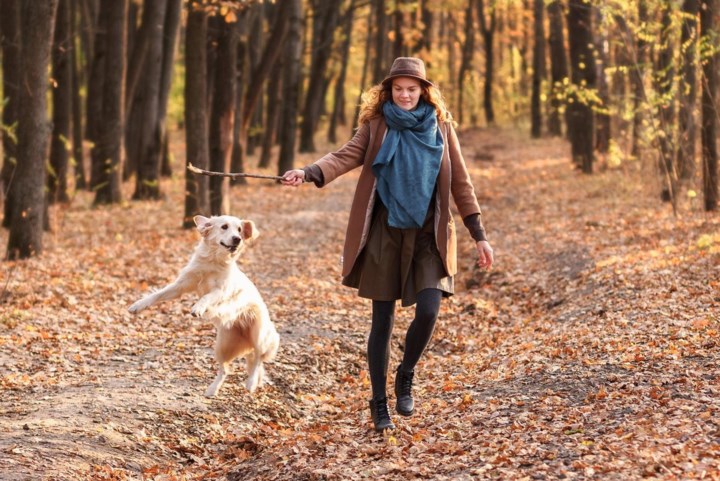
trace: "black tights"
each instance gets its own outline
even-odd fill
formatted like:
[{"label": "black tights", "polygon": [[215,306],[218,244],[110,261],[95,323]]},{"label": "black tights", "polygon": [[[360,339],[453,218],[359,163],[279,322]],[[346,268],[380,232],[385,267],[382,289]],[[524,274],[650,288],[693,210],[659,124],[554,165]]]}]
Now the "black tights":
[{"label": "black tights", "polygon": [[[380,301],[372,300],[372,326],[368,341],[368,361],[373,397],[384,397],[386,393],[386,381],[388,368],[391,336],[394,322],[395,301]],[[402,371],[413,371],[422,354],[431,338],[438,315],[443,292],[437,289],[424,289],[417,294],[415,317],[407,331],[405,342],[405,348],[401,367]]]}]

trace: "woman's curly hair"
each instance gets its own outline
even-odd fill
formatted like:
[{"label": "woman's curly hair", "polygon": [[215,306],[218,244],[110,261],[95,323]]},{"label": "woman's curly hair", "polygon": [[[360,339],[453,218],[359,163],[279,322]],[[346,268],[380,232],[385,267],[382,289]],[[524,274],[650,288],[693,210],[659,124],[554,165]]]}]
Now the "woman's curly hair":
[{"label": "woman's curly hair", "polygon": [[[361,104],[358,122],[361,126],[374,118],[382,116],[382,107],[385,102],[392,100],[392,81],[385,84],[379,84],[372,87],[361,95]],[[443,96],[439,89],[433,85],[428,85],[421,83],[422,89],[421,97],[426,102],[435,108],[439,122],[452,121],[452,116],[448,110]]]}]

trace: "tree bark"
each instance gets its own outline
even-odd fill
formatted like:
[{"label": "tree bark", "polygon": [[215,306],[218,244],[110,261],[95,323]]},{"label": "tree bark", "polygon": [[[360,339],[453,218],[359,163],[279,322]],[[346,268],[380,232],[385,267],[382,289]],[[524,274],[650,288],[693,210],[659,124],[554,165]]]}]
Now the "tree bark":
[{"label": "tree bark", "polygon": [[[146,0],[143,4],[141,26],[134,32],[129,35],[133,47],[128,60],[126,79],[125,115],[127,120],[125,133],[126,159],[123,176],[126,181],[134,173],[138,174],[140,170],[154,169],[153,165],[141,167],[143,146],[147,146],[149,136],[160,134],[152,131],[156,124],[162,53],[164,23],[167,10],[167,0]],[[152,198],[156,194],[152,188],[158,186],[156,177],[160,176],[158,159],[158,172],[142,182],[150,188],[147,197],[143,188],[142,198]],[[155,150],[160,151],[160,139]],[[136,177],[136,184],[141,180]],[[151,101],[148,97],[155,97]],[[135,112],[138,108],[142,112]]]},{"label": "tree bark", "polygon": [[564,82],[568,75],[568,69],[564,38],[562,4],[561,0],[552,0],[547,6],[550,32],[548,40],[550,52],[551,70],[550,109],[548,120],[548,132],[554,136],[562,136],[562,129],[561,114],[565,108],[565,87]]},{"label": "tree bark", "polygon": [[87,55],[86,51],[82,56],[77,48],[83,44],[77,41],[78,33],[78,7],[79,0],[71,0],[71,35],[73,43],[70,53],[72,84],[72,155],[74,162],[74,168],[75,186],[76,190],[88,188],[88,181],[85,169],[85,159],[83,145],[84,132],[83,129],[82,102],[80,94],[83,76],[82,73],[84,71],[80,59]]},{"label": "tree bark", "polygon": [[[238,42],[237,27],[236,23],[227,23],[224,18],[218,17],[219,38],[209,127],[210,171],[227,172],[230,166],[233,142],[233,132],[235,112],[236,78],[236,66]],[[210,179],[210,207],[212,215],[221,215],[229,213],[229,179],[220,177]]]},{"label": "tree bark", "polygon": [[337,142],[336,129],[338,124],[345,125],[345,87],[348,63],[350,55],[351,38],[355,7],[355,0],[351,0],[343,17],[343,27],[344,37],[340,49],[340,57],[341,65],[339,74],[335,84],[333,109],[331,115],[328,131],[328,140],[333,143]]},{"label": "tree bark", "polygon": [[387,16],[385,12],[385,0],[372,0],[372,3],[375,16],[375,58],[373,72],[373,83],[378,85],[385,77],[389,70],[386,51],[387,49]]},{"label": "tree bark", "polygon": [[317,36],[312,43],[315,49],[312,56],[314,61],[310,67],[309,85],[305,98],[305,102],[302,119],[299,151],[304,152],[315,152],[314,137],[324,100],[324,85],[326,81],[325,74],[330,56],[335,29],[338,19],[339,2],[316,2],[320,6],[315,12],[315,19],[319,27],[313,30]]},{"label": "tree bark", "polygon": [[661,7],[661,32],[655,79],[657,92],[661,101],[658,106],[658,114],[660,134],[656,135],[659,146],[658,168],[662,186],[661,195],[661,200],[665,202],[671,202],[675,208],[675,194],[673,190],[675,184],[676,174],[673,161],[674,154],[673,143],[674,131],[673,127],[674,121],[674,99],[672,95],[675,72],[673,65],[672,18],[672,0],[663,0]]},{"label": "tree bark", "polygon": [[[633,99],[633,129],[631,155],[636,158],[639,158],[641,146],[643,139],[643,131],[644,117],[642,107],[643,103],[646,98],[644,83],[648,46],[642,35],[637,35],[635,39],[636,52],[635,65],[632,71]],[[640,25],[646,25],[648,17],[646,0],[638,0],[638,21]]]},{"label": "tree bark", "polygon": [[285,67],[283,74],[283,84],[282,125],[281,130],[282,134],[278,167],[278,175],[282,175],[288,170],[292,169],[294,164],[296,129],[296,121],[298,110],[300,67],[302,50],[302,0],[289,0],[287,5],[289,16],[288,34],[285,43],[284,55]]},{"label": "tree bark", "polygon": [[[706,211],[718,211],[719,193],[718,151],[717,144],[718,135],[717,128],[718,121],[717,114],[719,105],[717,100],[718,90],[717,81],[720,56],[717,51],[712,55],[708,55],[703,64],[702,98],[702,115],[701,136],[702,150],[704,207]],[[707,45],[713,45],[713,39],[717,40],[720,33],[713,17],[718,6],[718,0],[702,0],[700,11],[701,34],[707,41]]]},{"label": "tree bark", "polygon": [[243,104],[243,132],[247,132],[247,127],[254,112],[257,101],[262,97],[261,93],[263,85],[283,49],[282,46],[287,31],[286,26],[291,8],[287,6],[293,0],[285,0],[278,5],[277,14],[268,39],[260,62],[257,69],[252,72],[250,83],[245,94],[245,98]]},{"label": "tree bark", "polygon": [[103,93],[102,120],[98,130],[98,141],[94,148],[97,158],[102,164],[99,174],[96,190],[95,205],[121,202],[121,182],[122,148],[124,137],[124,90],[125,82],[128,0],[102,0],[101,7],[101,15],[107,16],[106,53]]},{"label": "tree bark", "polygon": [[133,196],[133,200],[160,199],[161,195],[159,179],[162,148],[162,134],[159,126],[160,104],[160,90],[162,71],[163,45],[163,36],[167,6],[167,0],[147,0],[143,7],[152,11],[148,16],[153,19],[157,19],[157,23],[151,23],[146,57],[142,67],[143,74],[130,108],[126,137],[127,153],[128,158],[137,159],[135,190]]},{"label": "tree bark", "polygon": [[[96,28],[94,30],[94,39],[92,43],[94,55],[91,63],[87,89],[86,116],[86,136],[92,145],[96,145],[99,140],[99,130],[102,120],[103,91],[106,55],[106,47],[107,15],[98,16]],[[90,190],[94,189],[101,181],[102,162],[98,161],[92,148],[90,162]]]},{"label": "tree bark", "polygon": [[45,196],[45,161],[48,151],[51,128],[47,114],[48,71],[54,28],[54,19],[58,3],[57,0],[47,0],[43,2],[25,2],[21,7],[21,34],[22,42],[20,78],[23,88],[19,89],[18,116],[18,137],[17,164],[14,181],[11,186],[13,199],[12,222],[8,240],[7,259],[12,260],[26,258],[38,255],[42,252],[42,242]]},{"label": "tree bark", "polygon": [[48,202],[52,204],[59,202],[65,203],[69,201],[67,175],[69,162],[72,109],[72,68],[71,59],[72,41],[70,24],[71,20],[70,0],[59,0],[55,26],[55,35],[52,53],[52,70],[55,83],[52,92],[53,106],[52,110],[53,128],[51,140],[50,163],[51,168],[47,178]]},{"label": "tree bark", "polygon": [[[243,58],[242,67],[243,72],[245,69],[245,63],[249,64],[248,72],[252,72],[258,68],[262,56],[264,40],[263,25],[265,18],[265,5],[258,3],[250,7],[250,11],[244,14],[248,16],[249,32],[247,41],[245,41],[245,52],[238,54]],[[264,104],[261,100],[257,105],[251,119],[246,142],[246,151],[247,155],[253,155],[256,146],[260,143],[263,136],[262,130],[263,122],[263,108]],[[239,95],[238,104],[240,107],[242,103],[242,95]],[[236,130],[240,127],[241,122],[237,122]],[[236,145],[234,149],[241,149],[241,147]],[[243,83],[249,82],[247,79],[243,79]],[[239,179],[231,179],[231,185],[234,180],[241,180]],[[240,109],[237,115],[243,113]],[[248,62],[243,61],[247,56]],[[243,89],[238,90],[242,93]]]},{"label": "tree bark", "polygon": [[[252,64],[252,59],[248,59],[249,43],[247,39],[248,15],[248,11],[244,11],[239,17],[236,28],[238,39],[246,39],[238,42],[237,49],[235,89],[236,88],[234,115],[232,149],[230,165],[231,172],[245,172],[245,157],[248,150],[248,145],[251,143],[249,130],[245,133],[242,128],[243,96],[244,87],[247,82],[247,72],[249,64]],[[243,185],[247,183],[247,178],[240,176],[229,179],[230,186],[239,185]],[[256,109],[256,113],[252,117],[252,122],[255,122],[257,118],[257,112],[261,112],[261,109]],[[257,105],[262,106],[262,101]]]},{"label": "tree bark", "polygon": [[469,0],[465,12],[465,27],[464,31],[465,37],[462,50],[461,63],[458,75],[458,121],[461,125],[464,124],[464,103],[465,78],[468,72],[472,70],[473,66],[473,59],[475,52],[475,31],[474,4],[475,0]]},{"label": "tree bark", "polygon": [[592,7],[598,28],[595,35],[595,49],[596,55],[594,66],[596,73],[597,92],[601,105],[596,106],[595,111],[596,120],[595,122],[596,128],[595,147],[599,153],[607,153],[609,150],[611,135],[610,98],[609,85],[605,74],[605,70],[608,65],[608,55],[605,49],[608,40],[605,32],[600,33],[599,28],[602,23],[602,12],[600,8],[596,7]]},{"label": "tree bark", "polygon": [[[188,6],[188,15],[185,48],[185,128],[187,155],[187,162],[205,170],[209,168],[208,121],[207,102],[207,75],[206,42],[208,22],[207,14],[203,11],[201,0],[193,0]],[[186,180],[185,211],[182,226],[187,229],[194,227],[193,216],[198,215],[209,215],[209,177],[196,175],[185,170]]]},{"label": "tree bark", "polygon": [[274,65],[270,78],[267,90],[267,103],[265,124],[261,155],[258,165],[261,168],[267,168],[270,164],[272,148],[275,144],[275,140],[278,129],[279,112],[279,108],[281,101],[280,92],[284,63],[282,57]]},{"label": "tree bark", "polygon": [[573,91],[570,96],[570,137],[572,148],[572,158],[576,165],[582,169],[583,173],[589,174],[593,173],[593,145],[594,121],[592,107],[587,99],[582,95],[583,91],[590,91],[595,88],[596,78],[596,73],[592,51],[592,11],[583,0],[570,0],[568,14],[568,27]]},{"label": "tree bark", "polygon": [[[19,91],[22,56],[21,58],[21,38],[20,4],[19,0],[0,0],[0,9],[2,13],[0,17],[0,46],[2,50],[3,101],[6,102],[2,110],[2,124],[6,126],[16,125],[18,119]],[[3,227],[10,227],[12,215],[13,193],[12,185],[14,181],[17,159],[17,136],[9,131],[2,129],[2,169],[0,173],[0,186],[5,194]]]},{"label": "tree bark", "polygon": [[478,0],[478,15],[480,23],[481,31],[484,42],[484,48],[486,64],[485,72],[484,95],[483,102],[485,111],[486,123],[491,126],[495,121],[494,109],[492,100],[494,61],[494,35],[496,27],[496,8],[494,4],[490,6],[490,16],[489,23],[486,17],[484,0]]},{"label": "tree bark", "polygon": [[533,61],[532,89],[531,108],[531,136],[538,139],[542,133],[542,120],[541,97],[542,81],[545,76],[545,44],[544,21],[544,0],[534,0],[534,38]]},{"label": "tree bark", "polygon": [[165,22],[163,31],[162,62],[157,125],[160,132],[161,144],[161,175],[168,177],[172,174],[172,169],[170,163],[168,143],[167,115],[169,98],[173,75],[177,44],[183,0],[168,0]]},{"label": "tree bark", "polygon": [[689,181],[693,176],[695,168],[696,125],[694,116],[697,104],[697,43],[698,31],[697,18],[699,10],[699,0],[684,0],[682,8],[683,16],[681,39],[681,53],[682,57],[680,85],[678,91],[678,130],[677,167],[678,179],[680,183]]}]

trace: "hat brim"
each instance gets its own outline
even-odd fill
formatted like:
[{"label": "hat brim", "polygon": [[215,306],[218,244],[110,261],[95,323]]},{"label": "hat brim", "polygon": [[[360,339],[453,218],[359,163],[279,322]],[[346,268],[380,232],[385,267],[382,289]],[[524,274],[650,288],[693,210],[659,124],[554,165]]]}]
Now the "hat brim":
[{"label": "hat brim", "polygon": [[387,86],[394,79],[403,77],[416,79],[426,86],[436,86],[432,82],[422,77],[416,75],[408,74],[396,74],[398,75],[387,76],[380,84]]}]

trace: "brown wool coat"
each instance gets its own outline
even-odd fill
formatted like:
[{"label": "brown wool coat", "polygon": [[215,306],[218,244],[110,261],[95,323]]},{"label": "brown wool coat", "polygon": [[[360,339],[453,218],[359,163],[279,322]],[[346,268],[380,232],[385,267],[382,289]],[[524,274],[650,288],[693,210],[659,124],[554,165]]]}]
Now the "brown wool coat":
[{"label": "brown wool coat", "polygon": [[[387,128],[383,117],[378,117],[362,125],[351,140],[335,152],[329,153],[314,163],[322,170],[325,185],[342,175],[357,167],[362,166],[350,212],[343,255],[343,276],[348,276],[367,239],[376,192],[375,187],[375,178],[371,167],[382,143]],[[435,220],[435,233],[436,243],[448,275],[453,276],[457,272],[455,223],[450,208],[450,193],[462,218],[481,212],[466,166],[455,130],[449,121],[439,125],[444,141],[444,150],[437,185]]]}]

